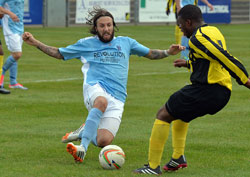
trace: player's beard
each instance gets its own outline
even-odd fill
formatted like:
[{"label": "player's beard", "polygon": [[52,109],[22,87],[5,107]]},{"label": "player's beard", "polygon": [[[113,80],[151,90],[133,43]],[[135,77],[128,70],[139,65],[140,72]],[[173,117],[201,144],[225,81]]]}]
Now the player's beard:
[{"label": "player's beard", "polygon": [[104,40],[103,35],[105,35],[107,32],[101,35],[100,35],[99,31],[97,34],[99,38],[102,42],[107,43],[111,41],[112,41],[112,40],[114,36],[114,29],[110,35],[110,38],[109,39],[105,39]]}]

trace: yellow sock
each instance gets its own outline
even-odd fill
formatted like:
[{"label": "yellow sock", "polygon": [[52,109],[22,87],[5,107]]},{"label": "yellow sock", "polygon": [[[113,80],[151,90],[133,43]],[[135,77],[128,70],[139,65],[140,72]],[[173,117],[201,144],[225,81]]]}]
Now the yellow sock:
[{"label": "yellow sock", "polygon": [[164,146],[169,134],[169,130],[170,124],[166,122],[156,119],[153,126],[152,130],[149,144],[149,148],[148,159],[150,167],[154,169],[157,168],[160,163],[162,155],[164,148]]},{"label": "yellow sock", "polygon": [[3,60],[4,56],[2,55],[0,55],[0,76],[2,74]]},{"label": "yellow sock", "polygon": [[175,34],[176,44],[181,44],[181,39],[183,35],[183,33],[182,33],[180,28],[176,25],[175,28]]},{"label": "yellow sock", "polygon": [[184,155],[184,152],[186,139],[188,128],[189,123],[187,123],[181,120],[176,120],[172,122],[172,139],[173,153],[172,158],[177,159],[182,155]]}]

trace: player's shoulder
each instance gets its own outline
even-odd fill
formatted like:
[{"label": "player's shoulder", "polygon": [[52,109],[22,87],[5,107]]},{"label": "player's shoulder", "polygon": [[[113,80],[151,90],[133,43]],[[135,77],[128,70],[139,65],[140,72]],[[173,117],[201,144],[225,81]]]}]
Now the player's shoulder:
[{"label": "player's shoulder", "polygon": [[96,36],[88,36],[90,37],[85,37],[78,40],[78,43],[93,42],[92,41],[96,40]]},{"label": "player's shoulder", "polygon": [[206,31],[216,31],[220,30],[216,27],[211,25],[204,24],[206,25],[201,26],[201,30]]},{"label": "player's shoulder", "polygon": [[219,34],[221,34],[220,30],[218,30],[220,29],[215,26],[206,25],[208,26],[204,26],[202,30],[202,32],[208,35],[213,36]]},{"label": "player's shoulder", "polygon": [[121,41],[130,43],[136,41],[136,40],[130,37],[126,36],[118,36],[117,35],[116,40],[120,40]]},{"label": "player's shoulder", "polygon": [[133,38],[126,36],[118,36],[115,38],[120,39],[125,39],[129,40]]},{"label": "player's shoulder", "polygon": [[212,30],[210,29],[214,30],[218,30],[219,29],[215,26],[209,25],[206,26],[208,30],[209,29]]}]

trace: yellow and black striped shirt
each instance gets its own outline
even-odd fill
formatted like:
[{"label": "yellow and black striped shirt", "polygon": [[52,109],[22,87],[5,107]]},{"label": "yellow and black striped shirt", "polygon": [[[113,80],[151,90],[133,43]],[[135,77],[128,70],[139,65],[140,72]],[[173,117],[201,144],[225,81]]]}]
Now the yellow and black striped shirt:
[{"label": "yellow and black striped shirt", "polygon": [[237,58],[233,56],[227,51],[226,44],[224,37],[219,30],[215,27],[209,26],[205,24],[197,29],[195,33],[190,37],[189,44],[190,50],[188,63],[188,67],[192,73],[190,79],[193,84],[219,84],[226,87],[232,91],[232,87],[231,76],[236,79],[237,82],[241,85],[246,83],[248,79],[248,74],[242,63]]}]

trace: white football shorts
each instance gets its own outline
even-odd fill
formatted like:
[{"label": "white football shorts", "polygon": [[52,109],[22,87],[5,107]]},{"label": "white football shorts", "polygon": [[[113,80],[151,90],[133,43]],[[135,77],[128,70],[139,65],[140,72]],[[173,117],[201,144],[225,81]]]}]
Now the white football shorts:
[{"label": "white football shorts", "polygon": [[124,103],[114,97],[108,93],[98,84],[91,86],[87,84],[85,84],[83,88],[84,103],[86,107],[88,110],[89,112],[92,108],[95,100],[98,96],[102,96],[106,98],[108,102],[108,105],[100,121],[99,128],[100,129],[106,129],[110,131],[113,135],[115,138],[115,136],[118,131],[121,121],[122,116],[124,109]]},{"label": "white football shorts", "polygon": [[22,35],[18,34],[11,34],[9,35],[4,35],[7,47],[10,52],[22,52],[22,43],[23,45]]}]

